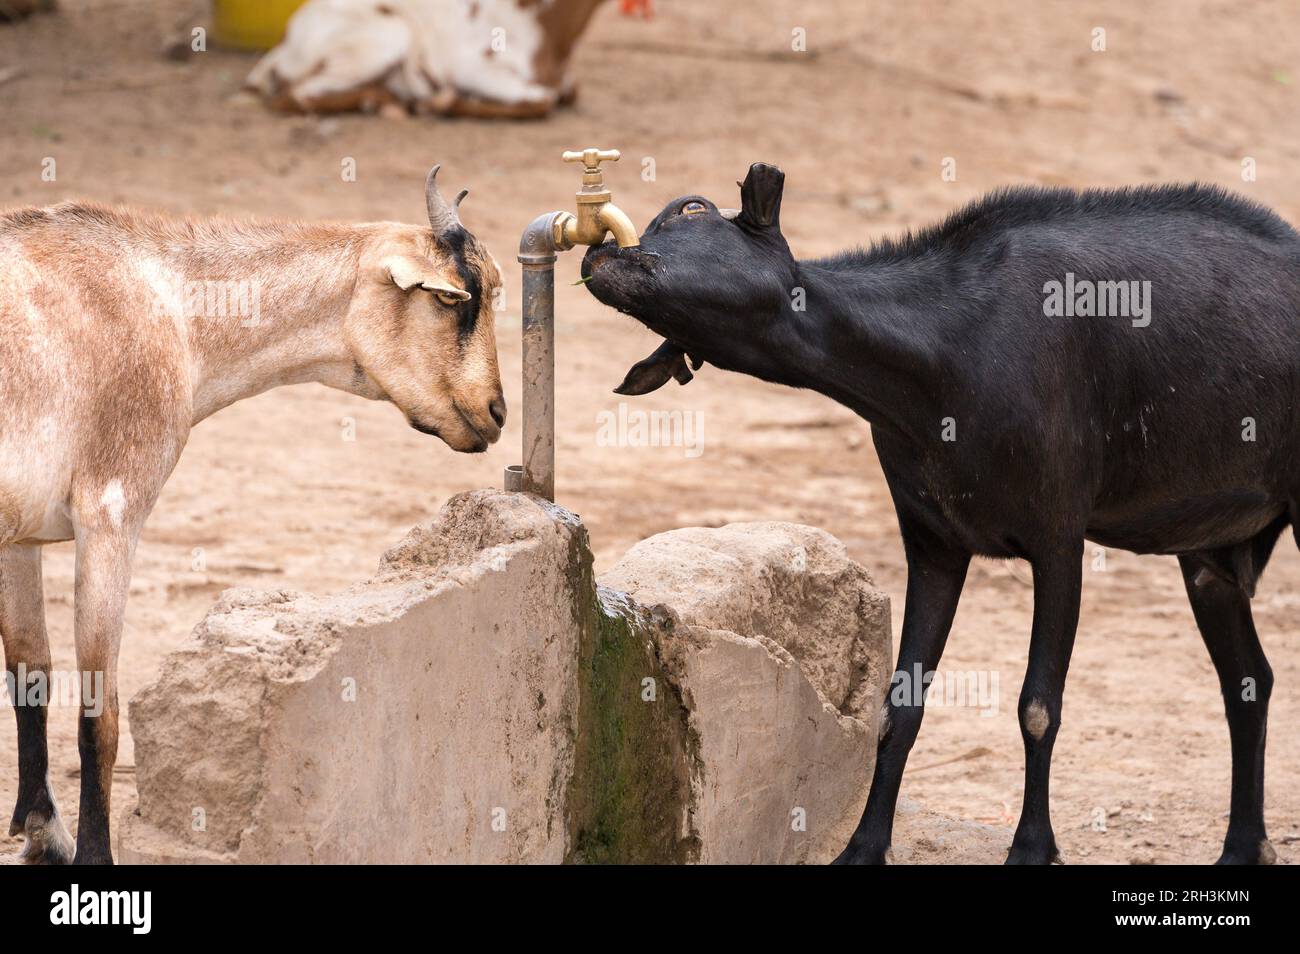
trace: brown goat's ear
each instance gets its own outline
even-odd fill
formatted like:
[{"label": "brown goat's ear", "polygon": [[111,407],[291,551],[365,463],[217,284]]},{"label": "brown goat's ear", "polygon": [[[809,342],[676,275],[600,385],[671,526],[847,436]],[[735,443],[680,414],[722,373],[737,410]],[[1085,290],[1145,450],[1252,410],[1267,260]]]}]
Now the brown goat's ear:
[{"label": "brown goat's ear", "polygon": [[398,255],[385,259],[384,266],[394,284],[404,291],[419,287],[457,300],[466,301],[472,297],[470,293],[454,286],[441,279],[428,265],[415,258]]},{"label": "brown goat's ear", "polygon": [[778,167],[761,162],[752,164],[741,187],[742,209],[736,221],[743,225],[757,229],[779,228],[779,216],[783,190],[784,174]]}]

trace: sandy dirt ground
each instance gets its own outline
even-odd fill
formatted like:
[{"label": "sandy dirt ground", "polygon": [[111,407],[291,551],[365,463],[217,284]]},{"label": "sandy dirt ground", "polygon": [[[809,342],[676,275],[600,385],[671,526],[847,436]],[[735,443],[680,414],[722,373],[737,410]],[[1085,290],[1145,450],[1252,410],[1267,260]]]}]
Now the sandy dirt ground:
[{"label": "sandy dirt ground", "polygon": [[[46,204],[77,196],[196,214],[253,214],[317,219],[422,221],[422,178],[432,162],[443,162],[444,189],[472,188],[462,216],[508,269],[513,293],[499,327],[506,397],[519,410],[518,278],[513,260],[520,230],[538,212],[571,206],[578,173],[557,160],[562,148],[620,147],[626,159],[607,174],[617,202],[642,226],[671,197],[695,190],[734,205],[737,180],[755,159],[781,164],[788,176],[782,224],[797,255],[819,255],[925,224],[987,189],[1015,181],[1094,186],[1199,179],[1239,189],[1300,223],[1300,16],[1289,0],[1164,0],[1106,3],[912,0],[907,3],[660,0],[649,23],[602,9],[575,60],[581,95],[576,106],[540,123],[285,117],[229,102],[253,59],[212,50],[177,64],[156,55],[166,26],[185,21],[187,3],[62,0],[67,15],[0,29],[0,67],[19,71],[0,87],[0,207]],[[146,684],[223,588],[236,585],[330,591],[369,575],[383,550],[459,490],[499,484],[503,467],[519,459],[519,414],[487,455],[464,457],[408,428],[396,410],[311,385],[273,392],[230,408],[198,427],[140,543],[120,664],[124,700]],[[639,538],[675,527],[767,518],[811,523],[837,534],[893,598],[897,634],[906,576],[894,516],[865,423],[826,399],[705,368],[691,385],[632,400],[631,409],[700,412],[705,452],[692,459],[682,448],[600,446],[597,414],[619,408],[611,389],[657,340],[572,285],[580,259],[572,252],[558,265],[558,500],[584,517],[603,567]],[[1217,684],[1186,604],[1175,560],[1110,552],[1101,571],[1086,571],[1083,612],[1053,772],[1053,820],[1066,861],[1091,863],[1208,862],[1218,856],[1228,805],[1230,755]],[[1031,598],[1024,565],[980,561],[974,566],[942,668],[997,677],[994,711],[968,706],[930,709],[903,784],[917,807],[1010,829],[1020,808],[1023,754],[1014,710],[1029,637]],[[1300,860],[1300,555],[1286,536],[1259,590],[1256,618],[1276,674],[1267,783],[1268,826],[1281,861]],[[47,548],[47,604],[56,668],[73,668],[70,545]],[[51,712],[53,781],[70,825],[76,825],[77,754],[73,708]],[[135,807],[130,732],[124,732],[113,802],[117,816]],[[0,726],[0,804],[12,805],[17,780],[14,737]],[[909,824],[909,860],[943,860]],[[57,159],[57,182],[41,181],[42,158]],[[1256,159],[1258,181],[1242,182],[1242,158]],[[807,52],[790,52],[794,28],[806,29]],[[341,180],[344,158],[356,159],[357,181]],[[1106,29],[1106,51],[1092,51],[1093,28]],[[642,157],[654,158],[654,181],[642,177]],[[955,182],[941,176],[946,157],[955,160]]]}]

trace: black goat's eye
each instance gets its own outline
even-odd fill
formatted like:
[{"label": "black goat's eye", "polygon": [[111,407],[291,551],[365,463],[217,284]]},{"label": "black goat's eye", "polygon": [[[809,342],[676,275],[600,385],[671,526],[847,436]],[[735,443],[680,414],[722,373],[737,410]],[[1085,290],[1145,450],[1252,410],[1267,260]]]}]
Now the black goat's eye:
[{"label": "black goat's eye", "polygon": [[688,215],[700,214],[708,211],[708,207],[704,203],[697,201],[691,201],[684,204],[681,210],[681,214]]}]

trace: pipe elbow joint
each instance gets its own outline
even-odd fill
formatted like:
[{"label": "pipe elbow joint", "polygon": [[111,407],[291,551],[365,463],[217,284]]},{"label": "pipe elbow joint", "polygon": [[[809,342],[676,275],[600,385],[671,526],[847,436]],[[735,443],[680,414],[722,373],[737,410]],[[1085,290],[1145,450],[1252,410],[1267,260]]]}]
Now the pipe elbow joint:
[{"label": "pipe elbow joint", "polygon": [[526,265],[544,265],[556,262],[557,252],[572,246],[557,243],[557,236],[562,234],[565,220],[573,218],[571,214],[563,211],[553,211],[537,216],[522,233],[519,248],[518,261]]}]

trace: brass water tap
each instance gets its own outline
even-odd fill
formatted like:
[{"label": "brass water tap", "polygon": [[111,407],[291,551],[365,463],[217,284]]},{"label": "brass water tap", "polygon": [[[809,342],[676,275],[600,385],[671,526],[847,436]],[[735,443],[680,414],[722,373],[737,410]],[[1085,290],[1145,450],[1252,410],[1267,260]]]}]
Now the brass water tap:
[{"label": "brass water tap", "polygon": [[510,491],[535,493],[551,501],[555,500],[555,316],[554,273],[557,253],[580,244],[596,246],[604,241],[606,234],[611,232],[620,247],[639,247],[638,233],[627,215],[612,204],[610,191],[604,186],[600,162],[619,160],[619,151],[590,148],[580,151],[565,151],[562,158],[568,162],[581,161],[584,167],[583,184],[576,196],[577,215],[563,211],[546,212],[533,219],[520,238],[518,260],[522,267],[523,463],[507,467],[504,486]]},{"label": "brass water tap", "polygon": [[554,243],[560,250],[567,250],[578,244],[595,245],[602,243],[607,233],[611,233],[620,247],[634,247],[640,245],[637,232],[629,217],[611,202],[611,191],[604,185],[600,162],[605,161],[619,161],[620,151],[588,148],[580,151],[565,151],[561,158],[567,162],[582,162],[584,167],[582,188],[576,193],[577,215],[561,212],[553,221]]}]

